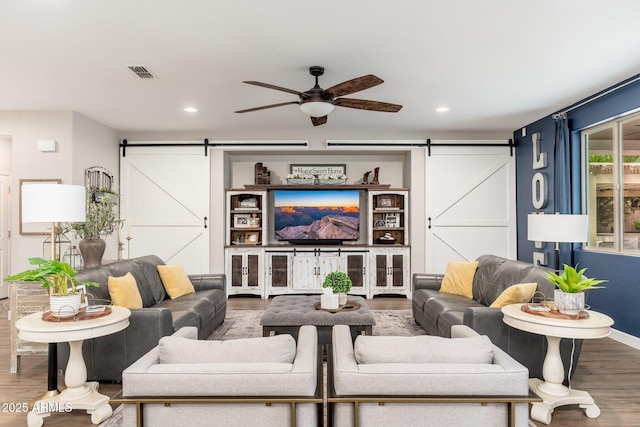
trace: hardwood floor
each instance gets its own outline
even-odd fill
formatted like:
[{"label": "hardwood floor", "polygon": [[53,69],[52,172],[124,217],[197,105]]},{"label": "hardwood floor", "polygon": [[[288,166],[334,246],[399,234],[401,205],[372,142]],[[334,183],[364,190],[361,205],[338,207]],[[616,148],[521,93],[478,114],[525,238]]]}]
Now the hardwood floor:
[{"label": "hardwood floor", "polygon": [[[640,379],[640,351],[607,338],[597,340],[588,340],[584,342],[577,369],[572,384],[574,388],[588,391],[601,409],[601,415],[595,419],[588,419],[576,404],[555,409],[551,427],[588,427],[592,426],[623,427],[640,426],[640,396],[637,390]],[[30,401],[42,394],[46,389],[47,360],[45,355],[22,356],[20,374],[9,374],[9,324],[5,310],[0,309],[0,340],[3,344],[0,348],[0,406],[0,426],[4,427],[26,425],[26,414],[7,412],[10,403],[16,404]],[[91,425],[89,416],[78,411],[68,414],[55,414],[45,418],[44,426],[84,427]],[[382,310],[411,309],[411,301],[404,298],[388,297],[377,297],[368,301],[370,308]],[[242,297],[230,297],[227,307],[231,310],[264,310],[270,301],[258,298]],[[104,394],[111,396],[121,389],[119,384],[100,384],[100,391]],[[5,305],[7,301],[2,299],[0,306]],[[535,422],[536,426],[541,427],[545,424]],[[58,383],[62,386],[64,382],[61,377]]]}]

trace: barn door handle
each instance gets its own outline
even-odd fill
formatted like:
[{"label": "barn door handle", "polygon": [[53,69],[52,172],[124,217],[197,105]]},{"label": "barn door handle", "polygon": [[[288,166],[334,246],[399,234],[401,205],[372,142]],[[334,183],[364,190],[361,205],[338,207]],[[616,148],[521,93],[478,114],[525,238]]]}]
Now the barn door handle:
[{"label": "barn door handle", "polygon": [[431,217],[429,217],[428,220],[428,229],[431,229]]},{"label": "barn door handle", "polygon": [[208,218],[206,217],[204,217],[204,227],[206,230],[207,226],[207,222]]}]

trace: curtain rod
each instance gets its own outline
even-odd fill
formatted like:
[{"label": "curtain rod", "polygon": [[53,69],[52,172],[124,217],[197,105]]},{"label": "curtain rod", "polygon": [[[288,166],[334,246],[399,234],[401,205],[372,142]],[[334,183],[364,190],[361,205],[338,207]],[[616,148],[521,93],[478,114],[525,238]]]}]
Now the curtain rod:
[{"label": "curtain rod", "polygon": [[566,114],[571,111],[578,108],[588,104],[602,97],[614,92],[640,80],[640,74],[629,79],[602,91],[582,101],[579,101],[578,103],[556,113],[552,114],[552,118],[555,120],[562,118],[566,118]]}]

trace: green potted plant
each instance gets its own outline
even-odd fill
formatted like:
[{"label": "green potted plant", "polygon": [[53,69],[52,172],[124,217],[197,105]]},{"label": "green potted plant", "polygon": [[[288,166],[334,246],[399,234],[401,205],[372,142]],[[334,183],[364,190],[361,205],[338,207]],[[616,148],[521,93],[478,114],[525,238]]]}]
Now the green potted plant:
[{"label": "green potted plant", "polygon": [[36,267],[5,278],[4,281],[14,281],[37,282],[42,283],[42,288],[50,288],[50,306],[52,314],[57,317],[73,317],[80,309],[82,295],[76,290],[76,285],[81,284],[88,286],[99,286],[99,283],[90,281],[80,282],[74,277],[79,273],[67,263],[56,260],[46,260],[42,258],[34,257],[29,259],[29,263]]},{"label": "green potted plant", "polygon": [[605,288],[597,285],[607,281],[584,277],[584,273],[588,268],[577,270],[578,265],[574,268],[564,263],[562,275],[551,272],[547,273],[547,279],[557,287],[554,293],[554,302],[559,311],[566,314],[577,315],[580,311],[584,310],[585,302],[585,296],[584,291],[594,289]]},{"label": "green potted plant", "polygon": [[[73,230],[77,238],[81,239],[78,246],[83,258],[84,264],[84,268],[90,268],[100,266],[102,262],[102,258],[106,247],[106,243],[102,236],[109,235],[119,228],[122,224],[117,207],[117,197],[95,199],[95,193],[88,192],[86,207],[86,217],[85,222],[70,223],[66,224],[66,230]],[[117,193],[110,192],[110,196]]]},{"label": "green potted plant", "polygon": [[347,293],[351,290],[352,286],[352,281],[346,273],[338,271],[328,273],[322,285],[323,288],[331,288],[335,294],[339,294],[339,305],[343,305],[347,303]]}]

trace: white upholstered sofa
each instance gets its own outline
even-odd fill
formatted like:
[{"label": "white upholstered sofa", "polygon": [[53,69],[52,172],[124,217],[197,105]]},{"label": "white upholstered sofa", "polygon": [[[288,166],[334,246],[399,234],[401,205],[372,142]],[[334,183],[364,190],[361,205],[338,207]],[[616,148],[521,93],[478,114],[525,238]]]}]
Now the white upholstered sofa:
[{"label": "white upholstered sofa", "polygon": [[123,372],[122,399],[118,400],[124,404],[124,427],[136,426],[136,403],[142,403],[141,415],[144,426],[160,427],[191,426],[275,426],[292,425],[291,414],[295,410],[295,426],[317,426],[322,400],[322,375],[317,374],[322,365],[318,358],[317,333],[315,326],[301,326],[297,344],[290,335],[222,341],[197,341],[197,329],[192,327],[182,328],[172,336],[162,338],[157,346]]},{"label": "white upholstered sofa", "polygon": [[[353,344],[348,327],[338,326],[333,327],[331,371],[329,375],[329,399],[334,425],[340,427],[357,425],[364,426],[416,425],[441,426],[528,426],[528,402],[538,398],[529,396],[528,383],[528,370],[493,344],[486,336],[481,336],[466,326],[460,325],[452,327],[452,338],[429,336],[401,337],[359,336]],[[515,405],[512,415],[508,409],[510,404]]]}]

